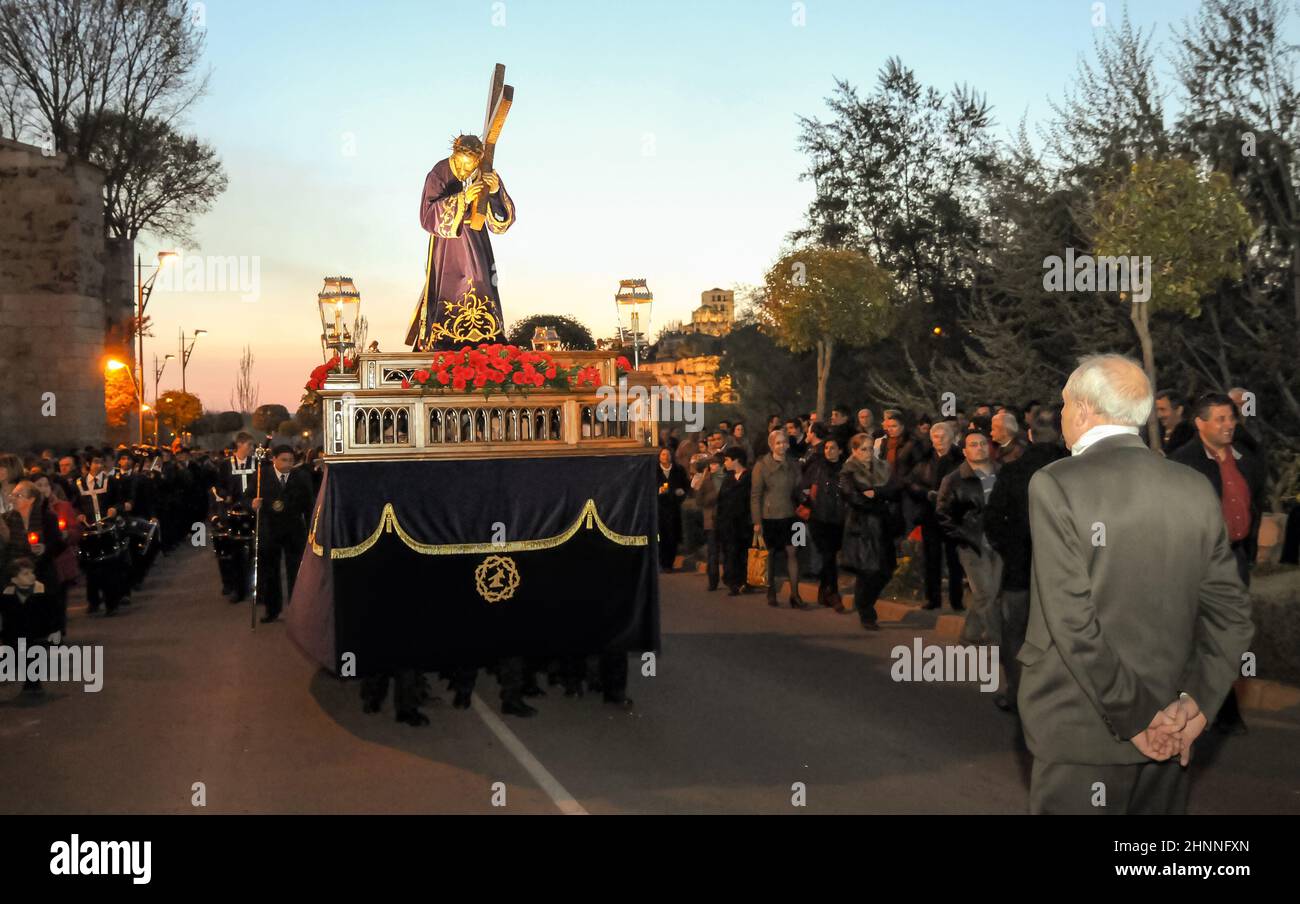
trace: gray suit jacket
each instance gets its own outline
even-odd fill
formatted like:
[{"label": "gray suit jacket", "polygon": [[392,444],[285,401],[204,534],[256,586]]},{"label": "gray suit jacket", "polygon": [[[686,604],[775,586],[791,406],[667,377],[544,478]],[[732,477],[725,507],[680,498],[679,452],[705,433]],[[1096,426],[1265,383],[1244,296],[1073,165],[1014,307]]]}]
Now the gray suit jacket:
[{"label": "gray suit jacket", "polygon": [[1052,463],[1034,474],[1029,487],[1030,528],[1033,542],[1030,613],[1025,643],[1017,659],[1023,666],[1018,702],[1028,747],[1036,758],[1055,763],[1119,764],[1147,761],[1128,739],[1145,729],[1158,711],[1187,691],[1212,722],[1236,677],[1254,631],[1248,599],[1229,546],[1219,502],[1203,476],[1150,452],[1135,435],[1103,438],[1077,456]]}]

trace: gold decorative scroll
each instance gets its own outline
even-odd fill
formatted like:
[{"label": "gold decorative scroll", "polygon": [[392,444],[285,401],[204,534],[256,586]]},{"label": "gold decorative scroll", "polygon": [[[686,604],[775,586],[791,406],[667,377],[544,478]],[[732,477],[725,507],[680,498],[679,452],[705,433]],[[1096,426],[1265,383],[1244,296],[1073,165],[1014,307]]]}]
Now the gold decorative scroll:
[{"label": "gold decorative scroll", "polygon": [[[350,558],[362,555],[376,543],[383,532],[394,532],[410,548],[424,555],[490,554],[494,553],[528,551],[554,548],[568,541],[582,528],[590,529],[594,527],[615,544],[627,546],[646,546],[649,538],[644,535],[637,536],[620,534],[610,529],[599,516],[594,500],[588,499],[571,525],[564,531],[554,537],[498,543],[442,544],[438,545],[421,543],[411,536],[398,522],[392,503],[385,503],[378,525],[366,539],[353,546],[330,549],[330,557],[334,559]],[[316,525],[314,521],[310,539],[311,548],[316,555],[323,556],[325,551],[316,541]]]}]

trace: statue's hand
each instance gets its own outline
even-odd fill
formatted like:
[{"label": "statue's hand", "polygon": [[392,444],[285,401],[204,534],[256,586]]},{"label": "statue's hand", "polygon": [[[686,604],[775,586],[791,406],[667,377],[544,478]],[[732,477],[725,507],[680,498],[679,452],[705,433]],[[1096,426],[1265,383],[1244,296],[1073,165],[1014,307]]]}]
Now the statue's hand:
[{"label": "statue's hand", "polygon": [[483,190],[484,184],[482,181],[478,181],[465,188],[463,192],[467,205],[474,204]]},{"label": "statue's hand", "polygon": [[493,194],[497,193],[500,187],[500,183],[499,176],[494,172],[488,172],[483,178],[484,183],[487,185],[489,192]]}]

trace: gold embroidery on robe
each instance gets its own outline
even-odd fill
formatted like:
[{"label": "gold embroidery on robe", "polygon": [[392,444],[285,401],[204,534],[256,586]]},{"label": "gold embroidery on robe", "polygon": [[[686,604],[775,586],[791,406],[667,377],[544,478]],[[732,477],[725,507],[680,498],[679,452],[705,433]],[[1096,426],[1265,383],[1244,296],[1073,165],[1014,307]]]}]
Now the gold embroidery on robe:
[{"label": "gold embroidery on robe", "polygon": [[494,234],[502,234],[513,224],[515,217],[513,206],[508,196],[503,193],[500,196],[506,211],[505,219],[497,219],[494,213],[490,201],[487,206],[486,219],[489,230]]},{"label": "gold embroidery on robe", "polygon": [[434,323],[430,329],[430,341],[435,342],[444,338],[457,342],[480,343],[501,334],[501,326],[494,314],[491,297],[477,295],[472,279],[466,291],[458,301],[444,301],[445,315],[441,323]]}]

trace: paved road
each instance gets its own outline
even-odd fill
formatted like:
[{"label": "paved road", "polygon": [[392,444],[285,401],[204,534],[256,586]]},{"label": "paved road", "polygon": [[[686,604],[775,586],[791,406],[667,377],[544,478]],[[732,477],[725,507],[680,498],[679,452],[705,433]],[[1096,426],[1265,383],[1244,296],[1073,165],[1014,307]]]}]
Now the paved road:
[{"label": "paved road", "polygon": [[[662,579],[664,647],[654,678],[632,673],[633,713],[623,713],[592,698],[571,701],[552,689],[532,721],[495,716],[495,682],[483,680],[476,710],[455,711],[449,700],[427,708],[432,725],[416,730],[394,722],[390,702],[377,717],[361,714],[357,687],[319,672],[293,647],[280,624],[249,629],[247,607],[232,607],[220,597],[211,552],[188,548],[158,564],[136,602],[118,618],[89,617],[74,601],[69,640],[105,646],[105,684],[97,695],[64,684],[35,703],[0,685],[0,813],[193,813],[193,784],[203,782],[208,812],[593,813],[640,812],[800,813],[792,804],[794,782],[805,784],[807,812],[938,813],[1018,813],[1027,808],[1027,763],[1015,722],[972,685],[901,684],[890,679],[890,649],[918,637],[938,643],[931,619],[917,610],[867,636],[852,616],[768,608],[760,595],[733,598],[705,591],[702,576],[676,573]],[[1248,710],[1249,735],[1206,743],[1195,764],[1192,810],[1204,813],[1300,813],[1300,705],[1276,711]],[[506,807],[492,806],[494,782],[504,785]]]}]

